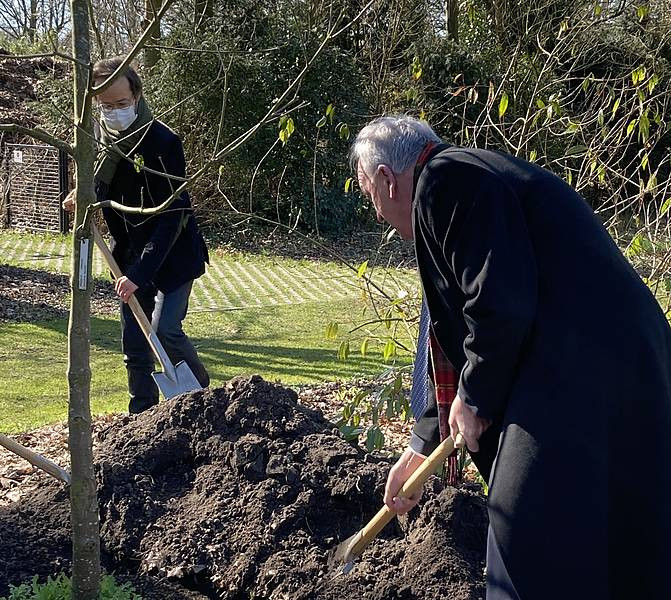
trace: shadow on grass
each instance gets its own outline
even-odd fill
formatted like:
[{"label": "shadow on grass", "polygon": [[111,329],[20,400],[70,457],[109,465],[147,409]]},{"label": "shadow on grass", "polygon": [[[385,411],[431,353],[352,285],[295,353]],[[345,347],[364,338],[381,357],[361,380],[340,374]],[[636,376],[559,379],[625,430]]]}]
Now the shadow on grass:
[{"label": "shadow on grass", "polygon": [[[257,340],[249,341],[234,341],[195,339],[194,342],[209,371],[212,378],[224,380],[241,373],[248,374],[258,373],[267,378],[279,376],[316,381],[332,380],[340,378],[346,379],[358,373],[375,373],[389,366],[382,363],[381,358],[374,355],[361,356],[354,355],[344,361],[339,361],[334,348],[314,348],[279,345],[272,346],[261,343]],[[397,364],[406,364],[408,361],[398,361]]]}]

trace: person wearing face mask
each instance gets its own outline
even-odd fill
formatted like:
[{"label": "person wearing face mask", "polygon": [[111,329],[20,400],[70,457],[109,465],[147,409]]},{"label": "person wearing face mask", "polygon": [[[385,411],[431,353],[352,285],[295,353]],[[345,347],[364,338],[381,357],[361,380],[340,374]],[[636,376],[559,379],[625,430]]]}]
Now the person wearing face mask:
[{"label": "person wearing face mask", "polygon": [[[173,364],[185,360],[203,388],[209,384],[209,375],[192,343],[181,327],[186,314],[193,281],[205,273],[205,264],[209,259],[206,245],[196,223],[188,193],[184,190],[165,211],[152,216],[124,212],[109,207],[102,210],[112,238],[112,252],[124,275],[115,281],[115,289],[121,301],[122,348],[128,375],[129,412],[138,413],[158,403],[158,389],[151,375],[155,367],[153,353],[127,303],[133,293],[143,308]],[[182,183],[185,176],[185,158],[180,138],[166,125],[155,119],[142,93],[142,81],[132,66],[127,66],[113,83],[95,98],[101,116],[95,128],[100,148],[95,167],[95,184],[97,200],[111,200],[129,207],[155,207],[167,200]],[[95,85],[103,83],[123,63],[123,56],[96,61],[93,71]],[[64,202],[64,208],[73,210],[73,191]]]}]

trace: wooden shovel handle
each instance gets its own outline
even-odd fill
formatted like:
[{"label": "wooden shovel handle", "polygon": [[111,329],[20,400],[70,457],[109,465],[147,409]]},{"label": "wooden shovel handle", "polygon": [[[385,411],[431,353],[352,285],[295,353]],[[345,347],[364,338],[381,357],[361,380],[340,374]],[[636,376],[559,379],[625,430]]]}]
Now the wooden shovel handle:
[{"label": "wooden shovel handle", "polygon": [[71,478],[69,473],[51,461],[40,455],[32,451],[4,435],[0,433],[0,445],[11,451],[52,476],[68,485],[70,484]]},{"label": "wooden shovel handle", "polygon": [[[163,371],[172,381],[176,381],[175,369],[165,351],[152,327],[150,322],[135,295],[132,293],[127,302],[160,364],[161,364]],[[122,272],[107,245],[96,226],[95,223],[91,223],[95,243],[99,249],[113,274],[116,280],[123,275]]]},{"label": "wooden shovel handle", "polygon": [[[124,275],[118,265],[107,245],[100,233],[95,223],[91,223],[95,243],[100,251],[113,274],[116,280]],[[132,294],[128,300],[128,304],[143,331],[147,337],[153,332],[151,324],[134,294]]]},{"label": "wooden shovel handle", "polygon": [[[421,489],[428,479],[455,449],[454,441],[451,437],[447,437],[427,458],[407,480],[399,491],[398,496],[406,498],[413,496],[417,491]],[[360,532],[355,543],[348,551],[354,557],[359,555],[364,549],[397,514],[384,505],[378,512]]]}]

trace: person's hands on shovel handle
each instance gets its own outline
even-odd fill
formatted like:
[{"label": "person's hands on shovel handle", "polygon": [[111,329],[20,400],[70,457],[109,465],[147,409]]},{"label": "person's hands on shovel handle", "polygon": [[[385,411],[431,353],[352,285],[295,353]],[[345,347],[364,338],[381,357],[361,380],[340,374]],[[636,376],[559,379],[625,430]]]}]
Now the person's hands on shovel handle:
[{"label": "person's hands on shovel handle", "polygon": [[131,296],[138,288],[136,284],[125,276],[122,276],[117,279],[115,283],[115,290],[117,294],[123,301],[123,302],[127,303]]},{"label": "person's hands on shovel handle", "polygon": [[407,448],[391,469],[389,473],[385,489],[384,501],[388,508],[398,515],[404,514],[408,512],[417,505],[422,495],[421,489],[413,496],[409,498],[398,497],[398,493],[403,485],[422,463],[425,459],[425,457],[415,452],[411,448]]},{"label": "person's hands on shovel handle", "polygon": [[457,395],[456,395],[450,409],[449,422],[451,437],[457,441],[457,434],[461,434],[463,441],[461,444],[455,442],[455,447],[460,448],[465,444],[470,452],[479,452],[479,446],[478,440],[484,431],[491,425],[490,421],[481,418],[475,415],[472,409]]}]

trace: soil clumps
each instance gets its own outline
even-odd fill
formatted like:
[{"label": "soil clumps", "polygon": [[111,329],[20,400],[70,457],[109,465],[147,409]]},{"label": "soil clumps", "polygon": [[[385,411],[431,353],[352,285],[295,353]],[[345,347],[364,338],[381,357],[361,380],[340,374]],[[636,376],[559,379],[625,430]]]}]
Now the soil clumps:
[{"label": "soil clumps", "polygon": [[[388,599],[445,597],[454,600],[485,598],[483,572],[487,518],[483,496],[469,488],[444,488],[436,477],[427,484],[421,507],[391,523],[361,557],[349,575],[339,575],[329,562],[330,551],[365,524],[382,507],[382,492],[391,461],[350,446],[321,413],[296,403],[296,393],[257,377],[232,379],[224,388],[196,392],[163,402],[149,412],[115,421],[99,435],[96,459],[104,566],[123,580],[131,580],[145,598],[305,599],[324,598]],[[67,490],[51,480],[32,496],[0,510],[0,595],[6,594],[8,585],[69,568],[70,553]]]}]

